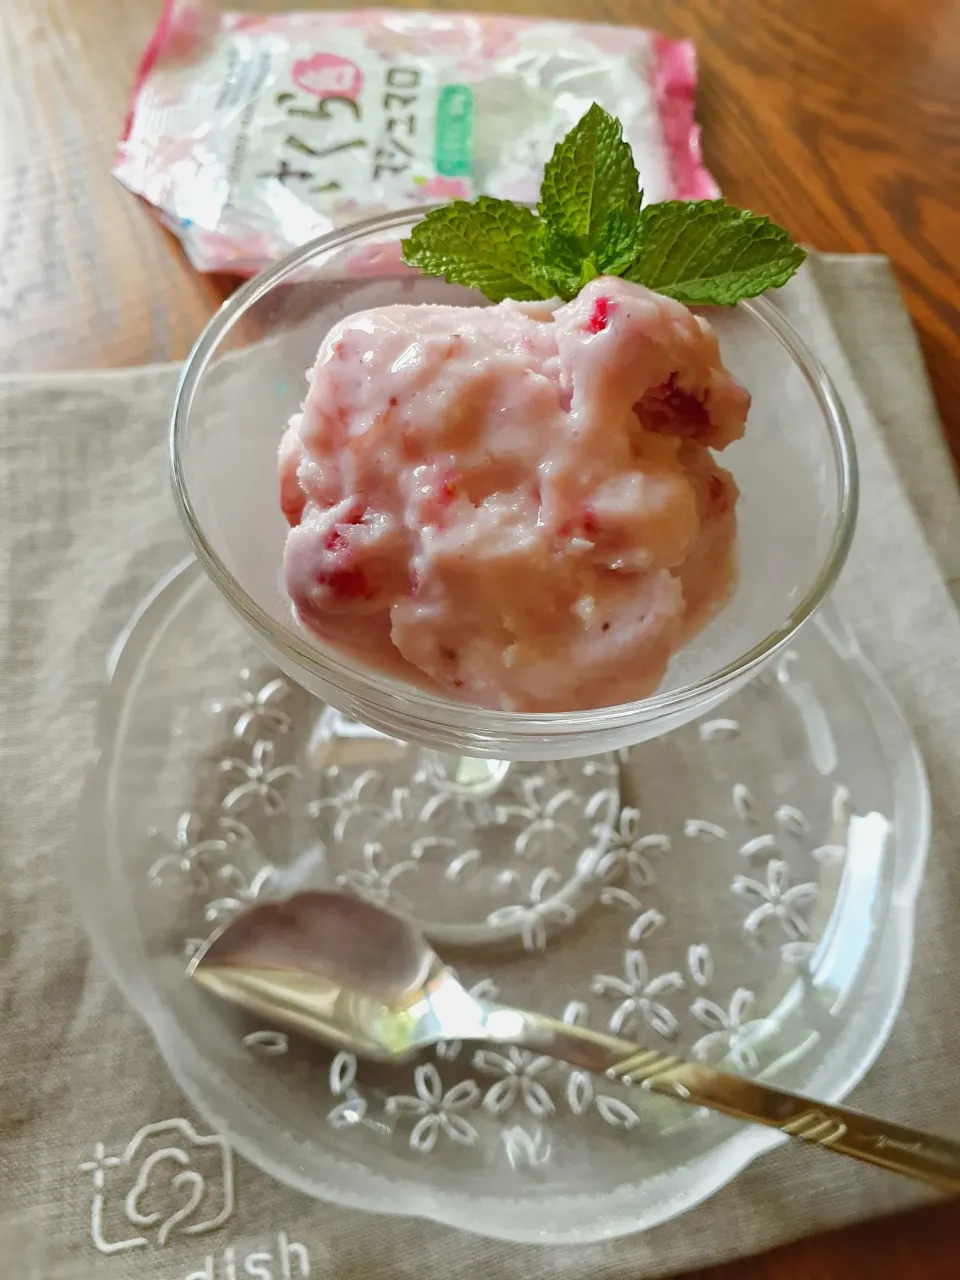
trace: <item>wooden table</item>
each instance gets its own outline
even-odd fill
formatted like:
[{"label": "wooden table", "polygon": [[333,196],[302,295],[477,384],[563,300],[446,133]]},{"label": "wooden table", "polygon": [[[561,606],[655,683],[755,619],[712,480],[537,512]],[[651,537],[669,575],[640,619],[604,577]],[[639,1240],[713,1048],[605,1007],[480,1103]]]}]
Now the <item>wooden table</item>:
[{"label": "wooden table", "polygon": [[[697,39],[703,63],[700,108],[707,161],[730,199],[771,215],[817,249],[887,253],[894,263],[921,341],[954,456],[960,459],[960,8],[958,0],[639,0],[594,0],[589,17],[651,26]],[[136,61],[151,32],[159,0],[6,0],[0,29],[0,97],[4,134],[0,160],[0,368],[22,370],[115,366],[182,357],[229,283],[196,276],[138,202],[114,184],[108,172]],[[960,1273],[960,1212],[955,1204],[809,1241],[758,1259],[690,1276],[687,1280],[902,1280],[956,1280]],[[582,18],[586,12],[577,0],[519,0],[527,12]],[[510,0],[485,0],[474,7],[511,8]]]}]

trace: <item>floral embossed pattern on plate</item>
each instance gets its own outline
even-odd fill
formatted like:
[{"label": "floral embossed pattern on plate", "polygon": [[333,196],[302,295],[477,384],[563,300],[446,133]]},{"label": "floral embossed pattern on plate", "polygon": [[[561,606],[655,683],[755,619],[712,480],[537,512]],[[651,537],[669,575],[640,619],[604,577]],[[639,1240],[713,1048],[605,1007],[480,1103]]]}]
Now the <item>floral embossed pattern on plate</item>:
[{"label": "floral embossed pattern on plate", "polygon": [[211,1001],[184,981],[184,961],[209,929],[256,898],[331,884],[416,914],[464,981],[485,995],[524,1005],[824,1097],[845,1094],[877,1055],[897,1009],[909,962],[910,919],[928,837],[923,772],[897,710],[832,612],[806,629],[793,650],[711,714],[666,736],[611,756],[509,767],[478,799],[437,786],[437,760],[361,730],[267,668],[193,565],[163,583],[131,627],[112,674],[102,760],[87,789],[78,857],[86,914],[97,943],[191,1099],[242,1153],[306,1192],[374,1210],[427,1214],[470,1229],[514,1239],[582,1240],[651,1226],[711,1193],[777,1139],[516,1050],[451,1043],[403,1067],[373,1066],[301,1041]]}]

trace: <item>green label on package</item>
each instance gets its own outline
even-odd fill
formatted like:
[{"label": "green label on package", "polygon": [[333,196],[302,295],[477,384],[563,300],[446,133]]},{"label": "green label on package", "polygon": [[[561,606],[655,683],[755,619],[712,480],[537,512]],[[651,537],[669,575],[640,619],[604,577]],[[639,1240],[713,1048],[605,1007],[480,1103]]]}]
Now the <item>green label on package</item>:
[{"label": "green label on package", "polygon": [[435,140],[435,170],[439,176],[454,178],[470,178],[472,170],[472,134],[474,103],[472,90],[468,86],[451,84],[443,86],[438,95]]}]

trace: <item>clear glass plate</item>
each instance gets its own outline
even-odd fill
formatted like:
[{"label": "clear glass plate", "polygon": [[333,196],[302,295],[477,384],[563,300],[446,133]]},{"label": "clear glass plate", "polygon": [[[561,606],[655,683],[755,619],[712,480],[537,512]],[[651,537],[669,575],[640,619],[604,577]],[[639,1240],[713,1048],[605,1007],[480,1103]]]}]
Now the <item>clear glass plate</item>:
[{"label": "clear glass plate", "polygon": [[[646,1228],[693,1207],[779,1138],[522,1054],[449,1046],[401,1068],[374,1068],[275,1031],[207,997],[184,980],[186,958],[212,925],[255,898],[333,883],[414,912],[465,980],[518,1004],[573,1018],[830,1100],[844,1096],[872,1063],[891,1030],[909,969],[914,910],[928,839],[928,800],[922,764],[897,708],[829,604],[774,663],[721,706],[657,741],[561,765],[515,764],[479,799],[442,787],[444,758],[379,737],[339,716],[271,667],[195,563],[172,572],[138,612],[113,655],[101,726],[101,757],[86,789],[76,861],[81,901],[100,954],[154,1035],[184,1093],[242,1155],[303,1192],[368,1210],[419,1215],[499,1238],[535,1242],[585,1241]],[[465,850],[459,842],[465,803],[470,835],[489,826],[511,837]],[[405,754],[399,784],[390,775],[398,752],[422,751],[412,775]]]}]

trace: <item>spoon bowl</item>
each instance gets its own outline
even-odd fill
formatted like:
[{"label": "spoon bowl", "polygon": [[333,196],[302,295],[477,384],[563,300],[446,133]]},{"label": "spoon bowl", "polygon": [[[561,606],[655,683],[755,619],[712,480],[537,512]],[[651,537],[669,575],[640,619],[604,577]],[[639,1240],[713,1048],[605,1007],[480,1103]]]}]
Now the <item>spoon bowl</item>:
[{"label": "spoon bowl", "polygon": [[298,1031],[380,1061],[401,1060],[430,1042],[420,1026],[425,1006],[438,986],[457,985],[423,937],[399,916],[358,899],[330,892],[304,892],[286,901],[264,903],[218,929],[191,961],[187,974],[203,988]]}]

